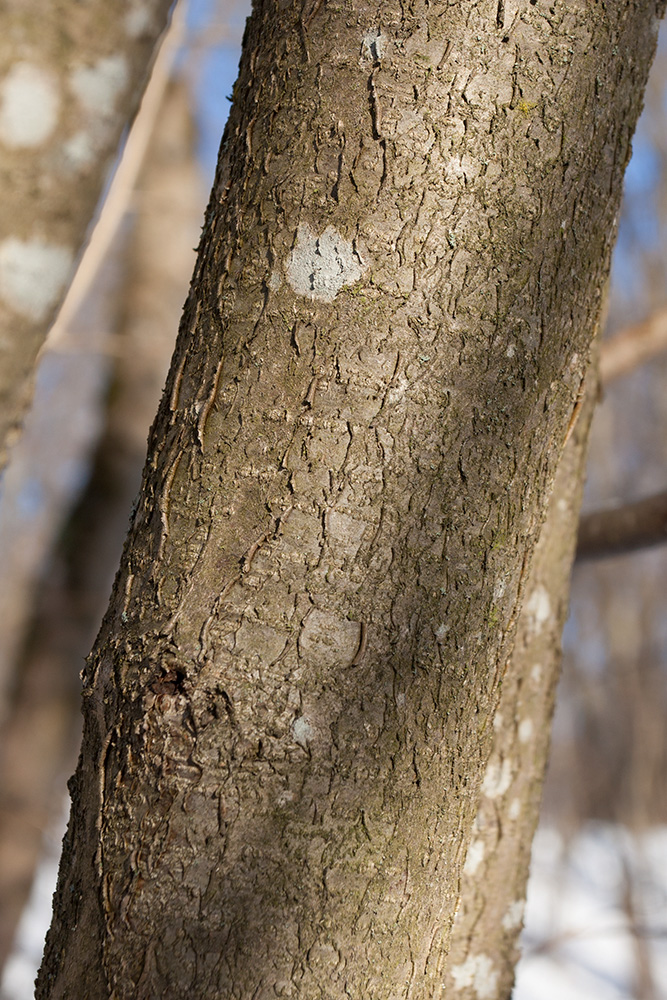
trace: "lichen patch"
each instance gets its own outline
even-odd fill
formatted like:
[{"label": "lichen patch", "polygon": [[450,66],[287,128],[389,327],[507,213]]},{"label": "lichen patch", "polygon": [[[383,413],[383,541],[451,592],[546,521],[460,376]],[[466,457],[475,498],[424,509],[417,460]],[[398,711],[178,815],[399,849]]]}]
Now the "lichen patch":
[{"label": "lichen patch", "polygon": [[360,65],[377,64],[381,62],[386,50],[386,38],[382,34],[380,29],[374,28],[366,32],[362,38],[360,62]]},{"label": "lichen patch", "polygon": [[125,30],[130,38],[137,38],[146,33],[150,30],[153,18],[150,8],[145,4],[135,4],[128,12],[125,16],[124,21]]},{"label": "lichen patch", "polygon": [[521,926],[523,919],[525,907],[525,900],[515,900],[510,904],[503,917],[502,922],[503,929],[509,932],[515,930]]},{"label": "lichen patch", "polygon": [[65,164],[69,168],[76,171],[81,170],[88,166],[93,161],[95,154],[95,145],[92,137],[90,133],[81,129],[63,143],[62,150]]},{"label": "lichen patch", "polygon": [[297,233],[297,241],[289,259],[286,270],[287,279],[295,293],[306,297],[330,302],[334,299],[342,287],[358,281],[362,275],[361,261],[352,244],[330,226],[319,236],[315,235],[307,224],[300,224]]},{"label": "lichen patch", "polygon": [[485,796],[491,799],[495,799],[501,797],[510,787],[512,780],[512,762],[507,758],[500,763],[496,760],[489,761],[482,784],[482,791]]},{"label": "lichen patch", "polygon": [[496,994],[498,979],[498,974],[494,967],[492,960],[484,954],[470,956],[462,963],[452,967],[451,973],[455,988],[458,992],[467,988],[472,988],[478,1000],[491,1000]]},{"label": "lichen patch", "polygon": [[534,725],[532,719],[526,716],[519,724],[518,729],[518,735],[519,741],[523,744],[528,743],[532,738],[534,730]]},{"label": "lichen patch", "polygon": [[550,598],[546,588],[542,585],[537,585],[527,600],[525,608],[528,619],[529,629],[533,634],[537,634],[541,633],[552,618],[552,612]]},{"label": "lichen patch", "polygon": [[60,99],[57,82],[49,71],[24,61],[14,64],[0,86],[0,141],[10,148],[33,148],[42,144],[50,137],[58,122]]},{"label": "lichen patch", "polygon": [[305,716],[301,716],[292,723],[292,733],[295,741],[303,747],[306,748],[314,735],[314,731],[308,720]]},{"label": "lichen patch", "polygon": [[118,97],[127,86],[129,79],[128,59],[122,53],[100,59],[94,65],[77,67],[70,75],[70,84],[72,91],[84,109],[91,114],[107,118],[113,114]]},{"label": "lichen patch", "polygon": [[477,871],[484,859],[485,853],[485,842],[481,839],[476,839],[470,843],[467,853],[463,871],[465,875],[473,876]]},{"label": "lichen patch", "polygon": [[73,253],[68,247],[50,244],[38,239],[23,241],[10,236],[0,244],[0,297],[17,313],[34,321],[39,321],[46,318],[50,310],[56,303],[61,292],[69,278],[73,267]]}]

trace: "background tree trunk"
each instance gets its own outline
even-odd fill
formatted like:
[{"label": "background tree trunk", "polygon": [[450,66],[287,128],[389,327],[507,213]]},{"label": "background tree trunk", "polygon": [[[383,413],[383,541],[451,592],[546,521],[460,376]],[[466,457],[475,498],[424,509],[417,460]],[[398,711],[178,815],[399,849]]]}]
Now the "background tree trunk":
[{"label": "background tree trunk", "polygon": [[[493,722],[535,548],[565,442],[576,425],[591,342],[599,315],[622,180],[663,3],[598,10],[580,1],[563,9],[486,3],[437,11],[427,3],[341,6],[316,2],[302,9],[261,2],[249,22],[235,98],[167,390],[151,438],[142,496],[107,616],[86,673],[84,738],[55,909],[37,996],[198,997],[440,997],[460,881],[491,745]],[[525,605],[547,634],[558,616],[537,588]],[[457,984],[492,998],[487,966]],[[519,842],[528,848],[535,812],[527,809]]]},{"label": "background tree trunk", "polygon": [[107,601],[127,529],[128,513],[139,488],[147,432],[160,398],[191,268],[205,193],[194,155],[194,130],[186,84],[181,80],[172,83],[164,96],[134,196],[132,228],[123,250],[124,279],[115,287],[116,321],[110,348],[116,356],[104,427],[95,455],[88,484],[62,532],[62,537],[35,595],[14,682],[10,710],[0,730],[0,972],[8,955],[42,850],[45,830],[62,814],[63,778],[71,772],[80,737],[78,714],[78,670],[92,643]]},{"label": "background tree trunk", "polygon": [[510,998],[519,951],[519,936],[522,929],[533,834],[537,824],[560,664],[560,638],[567,615],[570,574],[577,533],[588,432],[598,390],[594,365],[589,375],[584,407],[560,462],[547,513],[528,576],[523,605],[517,623],[516,638],[493,723],[493,746],[482,784],[478,808],[461,881],[461,902],[455,921],[447,969],[445,995],[464,1000],[478,1000],[485,995],[490,998]]},{"label": "background tree trunk", "polygon": [[124,129],[138,105],[156,42],[165,28],[172,0],[133,0],[42,3],[38,0],[12,0],[4,5],[0,49],[0,172],[3,194],[0,209],[0,467],[4,464],[6,436],[18,426],[30,394],[30,381],[36,357],[70,278]]}]

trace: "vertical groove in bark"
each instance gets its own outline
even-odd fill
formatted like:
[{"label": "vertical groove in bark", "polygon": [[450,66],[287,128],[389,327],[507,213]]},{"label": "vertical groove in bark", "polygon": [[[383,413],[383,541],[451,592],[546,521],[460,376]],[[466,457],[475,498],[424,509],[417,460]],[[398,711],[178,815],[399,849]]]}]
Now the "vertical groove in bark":
[{"label": "vertical groove in bark", "polygon": [[462,1000],[507,1000],[511,996],[529,872],[532,836],[537,825],[561,655],[560,639],[567,612],[570,575],[576,539],[589,427],[597,396],[597,376],[593,367],[588,376],[585,402],[558,469],[545,520],[534,555],[525,590],[526,597],[518,619],[515,644],[507,668],[494,721],[493,747],[482,784],[480,800],[461,881],[461,901],[454,926],[444,995]]},{"label": "vertical groove in bark", "polygon": [[31,375],[36,356],[69,281],[123,131],[137,107],[155,44],[166,24],[172,0],[118,0],[111,5],[105,0],[82,3],[66,0],[14,0],[3,5],[0,44],[0,171],[3,195],[0,206],[0,465],[4,465],[4,449],[8,434],[18,425],[31,390]]},{"label": "vertical groove in bark", "polygon": [[623,172],[654,40],[658,6],[506,7],[501,31],[491,2],[437,9],[424,3],[257,5],[247,29],[240,75],[172,370],[151,439],[143,492],[105,623],[86,670],[84,738],[55,909],[37,996],[250,997],[441,997],[449,937],[499,693],[533,550],[583,378],[608,264]]}]

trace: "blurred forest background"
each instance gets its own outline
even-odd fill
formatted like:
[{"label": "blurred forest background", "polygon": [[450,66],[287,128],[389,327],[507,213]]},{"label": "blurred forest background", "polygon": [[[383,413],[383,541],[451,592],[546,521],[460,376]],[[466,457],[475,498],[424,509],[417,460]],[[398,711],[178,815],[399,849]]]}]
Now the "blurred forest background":
[{"label": "blurred forest background", "polygon": [[[188,284],[233,82],[248,5],[244,0],[193,0],[180,4],[153,71],[150,101],[144,101],[68,300],[41,356],[33,408],[0,486],[0,965],[5,967],[0,1000],[29,1000],[48,914],[28,920],[23,910],[31,895],[48,910],[65,806],[65,783],[75,765],[79,736],[79,673],[104,612],[139,483],[148,432],[163,385]],[[544,904],[532,926],[530,906],[525,937],[526,968],[546,958],[561,965],[594,966],[598,958],[580,949],[600,931],[571,931],[544,915],[544,906],[563,909],[556,887],[566,883],[557,873],[580,864],[584,881],[602,864],[616,919],[630,938],[622,977],[587,996],[659,1000],[667,995],[667,877],[656,878],[655,865],[667,871],[667,829],[667,545],[576,564],[570,618],[564,634],[564,661],[537,855],[547,858],[552,886],[535,891]],[[593,430],[584,509],[595,512],[656,495],[662,504],[667,486],[667,32],[663,30],[628,173],[603,346],[600,399]],[[575,978],[559,981],[559,1000],[585,996]],[[520,978],[515,997],[533,996]],[[598,855],[581,861],[582,844]],[[579,950],[567,952],[574,936]]]}]

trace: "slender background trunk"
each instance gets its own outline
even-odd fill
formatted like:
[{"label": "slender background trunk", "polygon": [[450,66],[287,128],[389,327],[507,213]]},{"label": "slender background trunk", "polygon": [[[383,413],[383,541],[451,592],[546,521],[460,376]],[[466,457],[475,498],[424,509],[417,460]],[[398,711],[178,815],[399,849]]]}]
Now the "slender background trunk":
[{"label": "slender background trunk", "polygon": [[[246,33],[239,81],[167,390],[153,429],[142,494],[108,614],[86,672],[85,731],[52,926],[37,997],[327,996],[436,997],[443,995],[446,955],[480,791],[493,786],[487,767],[496,709],[538,537],[564,445],[578,422],[584,379],[608,266],[623,173],[663,4],[598,6],[482,3],[436,10],[429,3],[284,6],[258,2]],[[556,609],[536,584],[525,606],[546,633],[555,628]],[[480,976],[495,989],[506,977],[485,965]],[[521,843],[530,841],[535,813],[527,809]],[[458,977],[462,988],[481,980],[467,970]]]},{"label": "slender background trunk", "polygon": [[149,153],[132,200],[133,216],[123,251],[125,277],[115,288],[114,332],[106,344],[116,357],[102,435],[93,458],[90,480],[67,523],[32,602],[32,611],[16,670],[8,716],[0,730],[0,972],[12,945],[15,929],[29,893],[42,847],[44,831],[62,814],[63,781],[75,762],[80,734],[78,719],[78,671],[93,639],[106,604],[127,529],[128,513],[138,490],[145,451],[145,439],[162,390],[193,259],[205,191],[194,158],[194,130],[185,83],[178,81],[167,90],[154,129]]},{"label": "slender background trunk", "polygon": [[0,205],[0,467],[4,464],[6,440],[18,426],[30,394],[35,359],[69,282],[123,132],[139,103],[155,44],[165,28],[172,0],[130,0],[75,2],[64,0],[11,0],[3,5],[0,44],[0,172],[3,196]]}]

